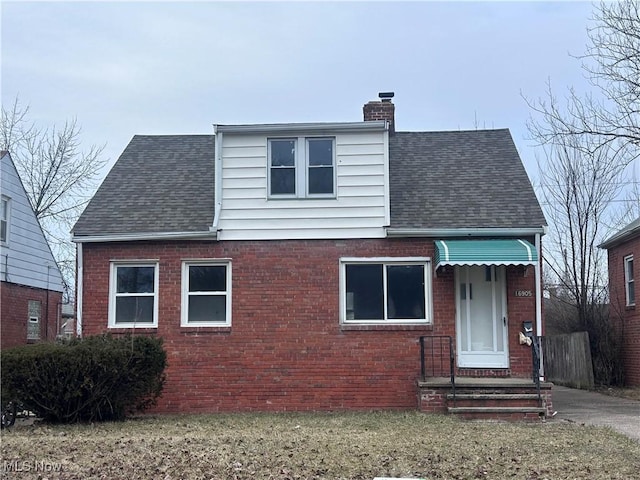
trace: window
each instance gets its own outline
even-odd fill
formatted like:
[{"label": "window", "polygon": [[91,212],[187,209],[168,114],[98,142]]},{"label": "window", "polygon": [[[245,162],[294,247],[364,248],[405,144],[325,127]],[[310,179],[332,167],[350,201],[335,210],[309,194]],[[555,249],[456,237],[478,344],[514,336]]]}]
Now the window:
[{"label": "window", "polygon": [[335,139],[331,137],[313,137],[309,138],[299,137],[297,138],[287,138],[269,139],[268,143],[269,167],[269,197],[299,198],[304,197],[335,197]]},{"label": "window", "polygon": [[28,311],[27,334],[27,340],[39,340],[41,336],[40,331],[40,323],[39,323],[41,315],[41,302],[36,300],[28,300]]},{"label": "window", "polygon": [[635,290],[634,281],[633,260],[633,256],[631,255],[624,258],[624,277],[625,281],[626,303],[627,306],[631,306],[635,305]]},{"label": "window", "polygon": [[327,195],[332,195],[334,191],[334,170],[333,139],[329,138],[313,138],[307,140],[308,177],[307,193],[310,195],[322,194]]},{"label": "window", "polygon": [[430,263],[428,259],[342,259],[341,264],[341,301],[342,307],[341,316],[343,323],[428,323],[430,316]]},{"label": "window", "polygon": [[4,244],[8,244],[9,232],[9,215],[10,201],[8,197],[2,196],[0,199],[0,243]]},{"label": "window", "polygon": [[151,263],[142,262],[138,263],[111,263],[109,322],[109,328],[152,328],[157,327],[157,318],[158,302],[157,298],[158,288],[158,263]]},{"label": "window", "polygon": [[182,272],[182,313],[181,326],[209,327],[222,327],[231,325],[231,264],[227,261],[199,261],[197,262],[184,262]]}]

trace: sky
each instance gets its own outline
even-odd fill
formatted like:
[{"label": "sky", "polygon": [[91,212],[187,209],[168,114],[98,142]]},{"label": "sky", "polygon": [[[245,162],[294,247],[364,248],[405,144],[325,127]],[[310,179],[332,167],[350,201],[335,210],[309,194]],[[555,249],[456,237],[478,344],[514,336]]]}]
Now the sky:
[{"label": "sky", "polygon": [[395,91],[396,129],[402,131],[454,130],[484,128],[509,128],[531,179],[537,178],[536,149],[528,138],[526,123],[531,112],[524,97],[534,100],[545,95],[548,80],[561,96],[570,84],[580,91],[589,87],[578,62],[573,56],[583,53],[588,42],[587,29],[593,6],[586,2],[272,2],[19,2],[1,1],[1,96],[3,107],[11,104],[17,96],[22,104],[29,105],[31,118],[43,126],[60,125],[74,117],[82,128],[82,145],[105,145],[104,156],[110,168],[134,134],[183,134],[212,133],[214,124],[362,121],[362,106],[383,91]]}]

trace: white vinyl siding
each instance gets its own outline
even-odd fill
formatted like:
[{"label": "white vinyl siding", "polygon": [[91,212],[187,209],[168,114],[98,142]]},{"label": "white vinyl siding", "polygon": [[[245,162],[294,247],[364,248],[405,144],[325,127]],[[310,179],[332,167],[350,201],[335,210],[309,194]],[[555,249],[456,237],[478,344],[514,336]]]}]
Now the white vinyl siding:
[{"label": "white vinyl siding", "polygon": [[635,288],[634,267],[634,263],[633,254],[624,258],[624,274],[625,288],[626,306],[633,306],[636,304],[635,299]]},{"label": "white vinyl siding", "polygon": [[[221,174],[222,207],[218,226],[220,240],[247,240],[329,238],[383,238],[389,221],[387,132],[346,132],[316,137],[334,139],[335,191],[330,197],[306,195],[306,188],[296,197],[277,198],[269,194],[269,139],[276,139],[274,135],[224,133],[221,150],[222,165]],[[312,135],[283,135],[277,138],[298,139],[297,149],[307,148],[305,139],[313,139]],[[308,176],[308,164],[298,164],[298,175]],[[301,147],[300,138],[304,140]]]},{"label": "white vinyl siding", "polygon": [[22,183],[9,155],[5,155],[1,161],[0,184],[0,192],[3,198],[8,199],[7,228],[7,242],[0,244],[0,280],[36,288],[46,289],[59,292],[63,291],[62,277],[37,219],[32,209]]}]

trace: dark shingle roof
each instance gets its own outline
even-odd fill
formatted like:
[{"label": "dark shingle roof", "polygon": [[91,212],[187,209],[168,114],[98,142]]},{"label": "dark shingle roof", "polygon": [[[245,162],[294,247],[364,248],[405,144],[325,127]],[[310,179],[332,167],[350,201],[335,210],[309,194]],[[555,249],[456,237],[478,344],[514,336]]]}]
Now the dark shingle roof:
[{"label": "dark shingle roof", "polygon": [[90,202],[74,227],[73,235],[100,235],[160,232],[183,232],[206,231],[213,224],[214,208],[214,135],[188,135],[144,136],[136,135],[130,142]]},{"label": "dark shingle roof", "polygon": [[[509,131],[505,130],[490,130],[437,132],[398,132],[390,137],[390,181],[391,227],[404,229],[423,228],[510,228],[539,227],[546,223]],[[168,136],[134,136],[73,228],[74,235],[108,235],[162,232],[205,232],[212,225],[214,213],[214,135],[172,135]]]},{"label": "dark shingle roof", "polygon": [[508,228],[539,227],[547,224],[508,129],[490,130],[430,132],[398,132],[390,137],[390,182],[391,228]]}]

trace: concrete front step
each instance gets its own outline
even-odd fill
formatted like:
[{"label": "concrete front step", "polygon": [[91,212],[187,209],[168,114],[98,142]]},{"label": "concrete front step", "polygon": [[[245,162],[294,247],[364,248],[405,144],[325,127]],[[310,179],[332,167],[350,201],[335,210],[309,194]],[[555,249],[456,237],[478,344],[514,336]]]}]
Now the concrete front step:
[{"label": "concrete front step", "polygon": [[456,392],[454,396],[453,392],[446,395],[447,405],[455,407],[474,407],[523,408],[540,407],[541,400],[536,393],[498,393],[476,392],[464,392],[460,393]]},{"label": "concrete front step", "polygon": [[522,393],[511,393],[507,394],[499,393],[456,393],[455,396],[451,393],[446,396],[448,400],[456,399],[457,400],[497,400],[495,401],[504,400],[538,400],[538,394]]},{"label": "concrete front step", "polygon": [[455,414],[465,418],[472,419],[477,418],[509,420],[539,420],[553,413],[552,398],[552,390],[553,384],[546,382],[541,382],[539,396],[534,382],[529,379],[503,378],[468,378],[456,379],[455,388],[451,385],[450,379],[429,378],[418,382],[418,398],[420,410],[424,412],[437,412]]},{"label": "concrete front step", "polygon": [[540,407],[448,407],[448,412],[455,414],[496,414],[527,413],[544,414],[546,410]]},{"label": "concrete front step", "polygon": [[508,420],[519,421],[539,421],[545,418],[546,409],[537,407],[448,407],[447,411],[451,414],[470,420],[496,420],[503,421]]}]

